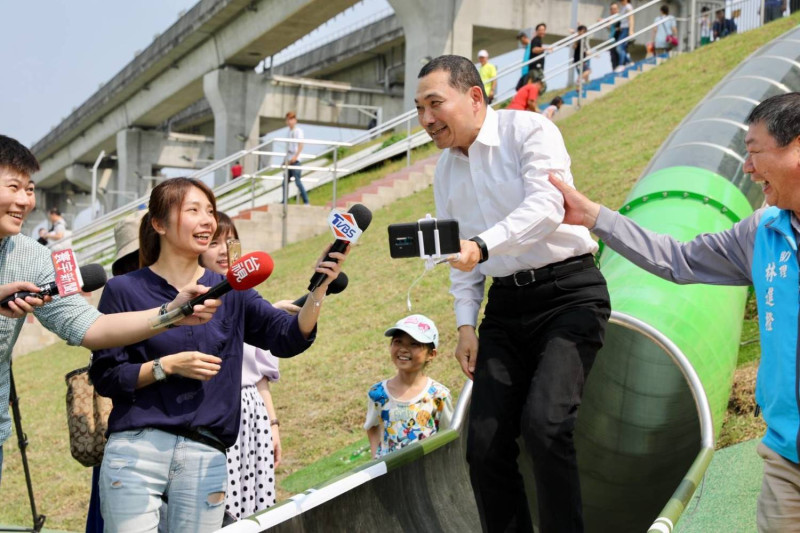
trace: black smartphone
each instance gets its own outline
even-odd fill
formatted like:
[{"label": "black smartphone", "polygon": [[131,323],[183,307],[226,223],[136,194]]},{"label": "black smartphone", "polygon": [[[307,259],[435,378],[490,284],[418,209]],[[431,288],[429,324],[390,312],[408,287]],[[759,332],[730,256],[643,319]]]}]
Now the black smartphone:
[{"label": "black smartphone", "polygon": [[438,228],[440,249],[440,255],[454,254],[460,252],[460,242],[458,222],[453,219],[432,219],[417,222],[392,224],[388,226],[390,252],[391,258],[399,258],[420,257],[420,245],[419,232],[421,231],[425,255],[431,255],[436,253],[435,240],[435,230]]}]

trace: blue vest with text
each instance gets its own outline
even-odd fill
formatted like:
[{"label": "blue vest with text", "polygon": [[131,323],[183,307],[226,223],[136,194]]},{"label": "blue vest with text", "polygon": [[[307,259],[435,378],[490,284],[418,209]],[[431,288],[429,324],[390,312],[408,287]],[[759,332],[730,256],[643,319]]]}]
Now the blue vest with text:
[{"label": "blue vest with text", "polygon": [[768,429],[762,443],[788,460],[798,464],[798,433],[800,429],[800,407],[798,400],[798,319],[800,313],[800,277],[798,273],[797,243],[791,223],[791,212],[772,207],[764,212],[756,234],[752,266],[752,278],[757,300],[761,346],[761,357],[756,386],[756,400],[762,411]]}]

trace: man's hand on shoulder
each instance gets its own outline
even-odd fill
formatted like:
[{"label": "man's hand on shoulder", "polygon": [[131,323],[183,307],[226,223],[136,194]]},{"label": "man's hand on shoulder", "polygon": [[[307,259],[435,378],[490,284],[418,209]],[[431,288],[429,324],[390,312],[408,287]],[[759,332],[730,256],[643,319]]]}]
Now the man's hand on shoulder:
[{"label": "man's hand on shoulder", "polygon": [[601,205],[593,202],[575,189],[552,174],[549,174],[549,181],[563,194],[565,213],[563,223],[571,225],[582,225],[591,230],[595,226]]}]

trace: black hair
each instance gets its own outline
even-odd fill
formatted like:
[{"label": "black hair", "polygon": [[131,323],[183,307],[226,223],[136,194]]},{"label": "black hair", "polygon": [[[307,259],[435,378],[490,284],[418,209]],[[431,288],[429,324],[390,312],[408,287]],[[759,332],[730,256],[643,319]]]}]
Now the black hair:
[{"label": "black hair", "polygon": [[665,4],[660,7],[661,14],[668,15],[669,13],[669,6]]},{"label": "black hair", "polygon": [[60,216],[61,216],[61,214],[60,210],[56,207],[50,207],[52,208],[48,209],[48,214],[54,214]]},{"label": "black hair", "polygon": [[555,96],[551,101],[550,105],[554,105],[558,106],[559,104],[563,104],[563,100],[561,96]]},{"label": "black hair", "polygon": [[584,25],[580,25],[577,27],[577,31],[579,32],[583,31],[587,31],[587,27]]},{"label": "black hair", "polygon": [[11,169],[20,174],[30,176],[40,169],[37,159],[29,149],[14,139],[0,134],[0,167],[6,167]]},{"label": "black hair", "polygon": [[785,147],[800,136],[800,92],[793,92],[768,98],[755,107],[748,116],[745,122],[749,124],[760,122],[766,126],[767,130],[780,147]]},{"label": "black hair", "polygon": [[449,85],[463,93],[465,93],[473,87],[479,87],[483,95],[484,103],[488,102],[484,86],[479,73],[472,61],[465,57],[454,55],[444,55],[433,59],[424,66],[423,66],[418,75],[418,80],[435,71],[444,71],[449,73]]},{"label": "black hair", "polygon": [[540,27],[545,27],[543,28],[547,29],[547,27],[546,23],[542,22],[540,22],[540,23],[536,25],[535,29],[537,32]]}]

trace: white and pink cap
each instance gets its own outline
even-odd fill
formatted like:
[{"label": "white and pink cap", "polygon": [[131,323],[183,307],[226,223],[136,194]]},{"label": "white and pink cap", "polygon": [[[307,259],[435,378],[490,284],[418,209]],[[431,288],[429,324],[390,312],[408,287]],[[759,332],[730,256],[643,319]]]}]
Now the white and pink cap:
[{"label": "white and pink cap", "polygon": [[389,337],[393,336],[396,332],[401,331],[406,333],[419,342],[426,344],[432,343],[436,349],[439,338],[438,330],[432,320],[423,315],[415,314],[404,318],[400,320],[392,327],[385,331],[385,336]]}]

